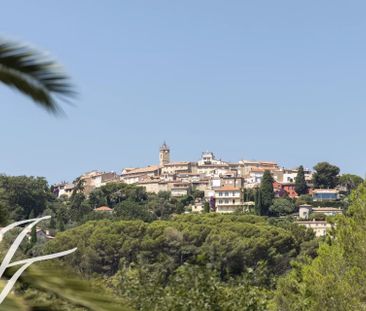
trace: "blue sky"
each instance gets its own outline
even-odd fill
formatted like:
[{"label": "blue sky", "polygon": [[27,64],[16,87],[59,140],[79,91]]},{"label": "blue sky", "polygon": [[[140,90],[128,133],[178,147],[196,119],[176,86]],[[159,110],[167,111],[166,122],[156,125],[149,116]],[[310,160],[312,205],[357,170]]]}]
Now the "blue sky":
[{"label": "blue sky", "polygon": [[30,43],[48,52],[63,64],[75,83],[80,94],[75,107],[64,106],[67,118],[56,118],[43,111],[19,94],[0,85],[1,133],[0,172],[13,175],[23,174],[45,176],[52,182],[70,180],[86,171],[95,169],[120,171],[124,167],[134,167],[158,163],[158,147],[165,139],[170,146],[173,160],[197,160],[203,150],[212,150],[218,158],[234,161],[242,159],[257,159],[278,161],[280,165],[292,167],[302,164],[309,168],[320,161],[328,161],[341,167],[342,173],[356,173],[364,177],[366,170],[365,144],[366,124],[366,20],[364,16],[366,5],[365,1],[213,1],[81,1],[13,0],[2,3],[1,36]]}]

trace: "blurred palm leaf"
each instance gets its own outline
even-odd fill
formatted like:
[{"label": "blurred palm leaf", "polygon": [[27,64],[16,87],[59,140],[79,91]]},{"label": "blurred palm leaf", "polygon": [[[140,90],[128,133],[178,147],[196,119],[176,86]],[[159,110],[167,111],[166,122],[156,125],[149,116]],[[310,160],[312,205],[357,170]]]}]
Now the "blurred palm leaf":
[{"label": "blurred palm leaf", "polygon": [[56,114],[62,112],[57,100],[62,100],[67,101],[76,95],[68,77],[63,72],[60,65],[43,54],[35,50],[24,45],[0,39],[0,82],[18,90],[25,95],[29,97],[40,106],[50,112]]},{"label": "blurred palm leaf", "polygon": [[10,295],[0,306],[0,310],[14,311],[17,310],[35,310],[50,311],[73,310],[106,311],[129,311],[134,310],[126,302],[108,292],[105,287],[95,286],[94,280],[82,280],[66,267],[52,263],[40,263],[35,266],[30,267],[21,277],[18,281],[19,287],[24,289],[20,291],[20,296]]}]

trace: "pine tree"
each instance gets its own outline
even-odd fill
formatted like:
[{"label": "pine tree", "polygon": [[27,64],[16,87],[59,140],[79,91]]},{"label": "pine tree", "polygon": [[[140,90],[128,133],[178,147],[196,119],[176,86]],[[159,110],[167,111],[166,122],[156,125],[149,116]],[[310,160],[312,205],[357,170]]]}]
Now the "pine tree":
[{"label": "pine tree", "polygon": [[273,183],[274,181],[270,171],[266,170],[263,175],[260,187],[261,200],[261,204],[260,215],[268,215],[269,213],[269,209],[275,196],[273,187]]},{"label": "pine tree", "polygon": [[308,190],[307,183],[306,185],[304,170],[303,166],[302,165],[298,168],[298,172],[295,181],[295,190],[298,195],[302,195],[307,194]]}]

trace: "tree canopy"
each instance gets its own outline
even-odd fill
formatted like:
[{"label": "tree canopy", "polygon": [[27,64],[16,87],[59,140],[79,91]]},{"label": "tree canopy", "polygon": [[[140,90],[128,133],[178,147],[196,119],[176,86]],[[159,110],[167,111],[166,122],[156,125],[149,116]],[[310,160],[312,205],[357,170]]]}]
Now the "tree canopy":
[{"label": "tree canopy", "polygon": [[290,199],[284,198],[278,198],[273,200],[273,204],[271,205],[270,210],[271,214],[275,215],[276,216],[284,216],[290,214],[294,212],[295,206],[294,202]]},{"label": "tree canopy", "polygon": [[338,176],[340,171],[339,167],[336,166],[328,163],[329,162],[320,162],[314,166],[315,173],[313,175],[313,179],[314,187],[317,188],[334,188],[337,186],[339,177]]},{"label": "tree canopy", "polygon": [[363,180],[360,176],[352,174],[344,174],[340,176],[339,181],[339,185],[345,188],[347,193],[349,193],[353,190],[357,188],[363,181]]},{"label": "tree canopy", "polygon": [[353,310],[364,310],[366,293],[366,274],[364,269],[366,262],[366,238],[365,234],[366,226],[366,185],[362,184],[351,197],[351,204],[348,211],[348,215],[342,216],[337,215],[335,237],[327,242],[323,242],[318,251],[318,256],[313,261],[307,260],[302,263],[296,263],[290,273],[279,281],[275,301],[275,310],[291,311],[296,310],[303,311],[330,310],[334,311]]},{"label": "tree canopy", "polygon": [[303,195],[307,194],[308,190],[308,189],[305,178],[304,169],[302,165],[298,168],[298,171],[295,180],[295,190],[298,195]]},{"label": "tree canopy", "polygon": [[271,173],[269,170],[265,170],[263,175],[259,189],[259,193],[257,198],[259,206],[259,207],[256,208],[259,210],[259,214],[262,215],[268,215],[269,213],[269,209],[275,196],[273,187],[273,183],[274,181]]}]

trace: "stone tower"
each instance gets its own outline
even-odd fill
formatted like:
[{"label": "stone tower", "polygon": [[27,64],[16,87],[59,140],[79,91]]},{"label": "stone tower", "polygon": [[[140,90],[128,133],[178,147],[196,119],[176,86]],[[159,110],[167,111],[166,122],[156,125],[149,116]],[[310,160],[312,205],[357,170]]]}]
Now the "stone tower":
[{"label": "stone tower", "polygon": [[166,164],[170,162],[170,150],[166,143],[164,142],[162,146],[160,148],[159,157],[160,163],[159,161],[160,166],[164,166]]}]

